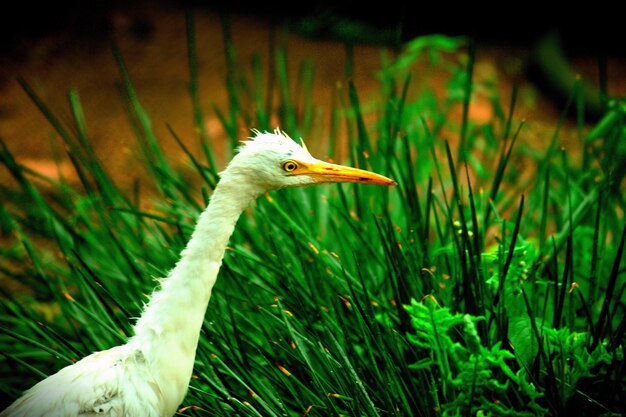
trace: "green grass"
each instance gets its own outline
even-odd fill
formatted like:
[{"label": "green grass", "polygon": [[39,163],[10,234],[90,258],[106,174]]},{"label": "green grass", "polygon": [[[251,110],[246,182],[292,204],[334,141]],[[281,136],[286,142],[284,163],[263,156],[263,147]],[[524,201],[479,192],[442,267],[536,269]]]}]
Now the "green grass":
[{"label": "green grass", "polygon": [[[474,91],[491,88],[472,81],[474,46],[464,40],[435,36],[416,39],[397,58],[382,54],[379,96],[375,103],[363,102],[357,86],[349,82],[336,92],[335,107],[328,111],[330,151],[336,148],[340,129],[348,133],[351,164],[394,177],[399,185],[392,189],[349,184],[285,190],[262,197],[239,221],[209,307],[183,415],[242,416],[451,416],[620,415],[626,380],[623,358],[625,330],[624,208],[625,104],[611,99],[604,118],[588,133],[579,111],[581,157],[573,159],[558,147],[567,107],[544,149],[521,144],[526,124],[514,117],[517,89],[506,109],[494,100],[492,121],[480,126],[467,117]],[[173,266],[218,179],[212,140],[205,128],[199,89],[193,18],[188,15],[189,83],[201,153],[193,153],[170,127],[171,137],[157,138],[151,128],[158,115],[147,115],[133,87],[120,50],[114,47],[123,89],[121,105],[126,106],[150,183],[141,185],[155,193],[122,191],[92,149],[77,90],[67,94],[72,121],[59,119],[25,79],[21,84],[55,130],[80,180],[80,187],[42,177],[16,162],[4,140],[0,148],[0,160],[15,181],[1,186],[2,282],[17,281],[29,291],[10,291],[1,286],[0,313],[1,390],[6,403],[40,379],[94,351],[124,342],[157,278]],[[270,129],[269,116],[276,113],[284,130],[311,143],[322,139],[313,117],[314,63],[303,62],[297,75],[287,72],[288,52],[274,44],[272,65],[256,57],[246,72],[237,61],[225,18],[226,84],[230,99],[229,109],[214,108],[234,149],[241,126]],[[449,72],[448,96],[438,100],[427,87],[413,94],[411,70],[418,61]],[[177,140],[188,163],[182,170],[160,148],[164,140]],[[581,93],[574,88],[569,106],[584,106]],[[463,108],[461,121],[451,117],[454,106]],[[453,144],[442,139],[444,133],[457,135]],[[374,122],[364,119],[374,109]]]}]

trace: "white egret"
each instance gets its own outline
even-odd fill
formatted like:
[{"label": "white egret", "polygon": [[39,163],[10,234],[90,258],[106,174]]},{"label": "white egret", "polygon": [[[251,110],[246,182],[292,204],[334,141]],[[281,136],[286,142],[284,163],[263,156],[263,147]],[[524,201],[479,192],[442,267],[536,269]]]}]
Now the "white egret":
[{"label": "white egret", "polygon": [[305,147],[297,144],[285,134],[277,129],[272,133],[254,131],[255,136],[244,143],[223,172],[206,209],[199,217],[194,231],[178,262],[154,292],[134,327],[134,334],[126,344],[92,354],[46,378],[29,389],[0,415],[4,417],[98,416],[153,417],[173,416],[185,396],[191,376],[200,332],[212,289],[216,281],[227,244],[242,211],[259,195],[279,188],[335,182],[350,182],[391,186],[396,184],[392,179],[367,171],[328,163],[313,158]]}]

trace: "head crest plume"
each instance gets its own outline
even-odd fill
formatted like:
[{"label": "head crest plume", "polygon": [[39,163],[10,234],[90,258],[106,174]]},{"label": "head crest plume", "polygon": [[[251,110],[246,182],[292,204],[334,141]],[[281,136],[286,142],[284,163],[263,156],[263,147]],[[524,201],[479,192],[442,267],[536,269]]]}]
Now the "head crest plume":
[{"label": "head crest plume", "polygon": [[271,146],[275,146],[277,145],[286,149],[292,149],[295,147],[301,147],[307,155],[311,155],[310,154],[302,138],[300,138],[300,142],[299,144],[295,141],[286,133],[278,127],[272,131],[261,131],[257,129],[250,129],[253,135],[247,138],[247,140],[241,142],[239,149],[239,152],[250,150],[252,148],[263,149],[264,145]]},{"label": "head crest plume", "polygon": [[263,131],[254,128],[250,130],[253,134],[253,136],[248,137],[246,141],[244,141],[242,145],[245,146],[251,142],[267,140],[277,140],[275,139],[293,141],[293,139],[286,133],[277,127],[273,132]]}]

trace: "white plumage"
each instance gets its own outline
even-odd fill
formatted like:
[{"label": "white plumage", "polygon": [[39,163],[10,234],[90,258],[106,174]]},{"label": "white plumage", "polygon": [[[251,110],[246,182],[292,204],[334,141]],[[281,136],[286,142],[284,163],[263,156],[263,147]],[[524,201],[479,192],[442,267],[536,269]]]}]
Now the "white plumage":
[{"label": "white plumage", "polygon": [[218,274],[226,246],[241,213],[255,197],[265,192],[285,187],[309,185],[326,182],[355,182],[385,185],[396,185],[391,179],[367,171],[326,163],[313,158],[306,148],[297,144],[281,131],[277,130],[272,133],[254,132],[256,136],[246,142],[224,171],[205,211],[200,215],[195,229],[177,264],[154,292],[134,327],[134,336],[124,345],[92,354],[36,384],[0,414],[0,417],[54,417],[58,416],[155,417],[172,416],[184,398],[192,372],[195,355],[201,328],[212,290]]}]

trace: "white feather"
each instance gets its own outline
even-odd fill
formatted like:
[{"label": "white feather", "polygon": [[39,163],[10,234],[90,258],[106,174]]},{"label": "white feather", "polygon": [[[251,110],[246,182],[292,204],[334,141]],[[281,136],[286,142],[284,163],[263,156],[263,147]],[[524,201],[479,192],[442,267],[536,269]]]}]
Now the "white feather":
[{"label": "white feather", "polygon": [[192,372],[200,332],[212,290],[218,275],[226,246],[241,213],[255,197],[262,193],[283,187],[313,184],[316,180],[306,175],[289,176],[281,167],[285,160],[296,160],[306,163],[318,161],[280,130],[271,133],[254,132],[255,136],[243,144],[235,157],[224,171],[207,208],[200,216],[193,233],[177,264],[154,292],[134,327],[134,336],[124,345],[92,354],[36,384],[2,413],[0,417],[73,417],[78,416],[157,417],[172,416],[184,398]]}]

